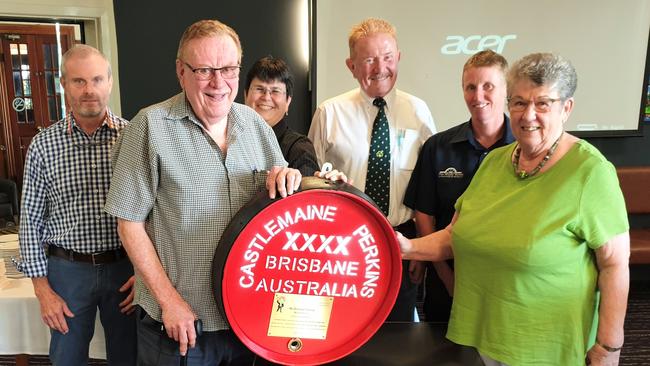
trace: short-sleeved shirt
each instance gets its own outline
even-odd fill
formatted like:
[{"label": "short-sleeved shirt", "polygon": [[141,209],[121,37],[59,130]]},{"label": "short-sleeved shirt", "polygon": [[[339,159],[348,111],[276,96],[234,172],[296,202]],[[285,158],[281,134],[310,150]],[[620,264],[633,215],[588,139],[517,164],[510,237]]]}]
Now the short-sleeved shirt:
[{"label": "short-sleeved shirt", "polygon": [[[260,116],[247,106],[234,103],[227,117],[227,153],[223,153],[219,147],[209,136],[193,112],[183,92],[165,101],[140,111],[125,130],[115,149],[114,172],[105,210],[116,217],[135,222],[145,222],[145,229],[154,246],[163,267],[173,286],[203,321],[205,331],[212,331],[228,328],[227,323],[219,314],[211,284],[211,266],[214,253],[224,230],[238,210],[265,186],[266,171],[275,165],[286,166],[276,139],[271,129]],[[158,321],[162,320],[159,304],[143,283],[136,270],[136,288],[135,303],[141,305],[148,314]]]},{"label": "short-sleeved shirt", "polygon": [[434,217],[437,229],[442,229],[450,223],[455,211],[454,206],[457,199],[466,189],[481,163],[490,151],[513,142],[514,138],[510,129],[508,117],[504,115],[504,133],[501,138],[488,148],[483,147],[475,138],[471,125],[471,120],[434,135],[425,142],[420,153],[406,192],[404,200],[405,205],[413,209]]},{"label": "short-sleeved shirt", "polygon": [[277,124],[273,126],[273,130],[276,136],[283,155],[289,167],[299,170],[303,176],[313,176],[315,172],[320,170],[318,165],[314,147],[312,143],[307,136],[301,134],[291,129],[285,119],[281,119]]},{"label": "short-sleeved shirt", "polygon": [[[374,122],[379,110],[373,103],[373,99],[357,88],[325,101],[318,107],[314,114],[308,136],[313,142],[319,164],[326,162],[332,163],[334,168],[345,173],[357,189],[365,190],[371,135]],[[390,153],[391,158],[390,179],[390,195],[388,219],[393,226],[397,226],[413,218],[413,211],[403,204],[404,194],[416,162],[421,146],[436,130],[431,112],[424,101],[403,91],[393,88],[384,98],[386,102],[385,111],[389,125]]]},{"label": "short-sleeved shirt", "polygon": [[521,180],[514,174],[511,159],[515,144],[494,150],[486,158],[466,191],[458,200],[456,206],[459,216],[452,233],[456,279],[453,308],[447,337],[454,342],[475,347],[482,353],[509,365],[582,365],[587,351],[594,341],[598,307],[597,282],[598,274],[593,251],[615,236],[629,230],[625,206],[614,167],[589,143],[580,139],[568,152],[546,172]]}]

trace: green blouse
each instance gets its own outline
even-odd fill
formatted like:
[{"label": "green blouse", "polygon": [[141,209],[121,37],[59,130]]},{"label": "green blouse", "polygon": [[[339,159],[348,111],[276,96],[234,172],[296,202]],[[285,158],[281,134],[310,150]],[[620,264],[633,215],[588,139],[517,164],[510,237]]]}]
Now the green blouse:
[{"label": "green blouse", "polygon": [[598,300],[597,281],[598,273],[593,250],[601,246],[616,235],[629,230],[625,206],[614,167],[598,150],[581,139],[550,170],[523,180],[516,177],[511,164],[511,157],[515,143],[498,149],[489,154],[466,191],[458,200],[455,207],[459,217],[453,228],[453,248],[455,259],[455,295],[447,338],[457,343],[475,347],[481,352],[509,365],[584,365],[585,354],[596,338]]}]

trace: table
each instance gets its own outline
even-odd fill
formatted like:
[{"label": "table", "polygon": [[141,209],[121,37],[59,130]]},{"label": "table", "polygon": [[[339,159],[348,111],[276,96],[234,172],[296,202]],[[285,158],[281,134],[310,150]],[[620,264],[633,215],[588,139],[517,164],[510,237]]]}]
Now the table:
[{"label": "table", "polygon": [[[0,354],[20,354],[47,355],[49,351],[50,334],[49,329],[41,320],[39,302],[35,296],[31,282],[29,278],[15,279],[7,279],[5,275],[5,262],[0,258]],[[105,346],[103,330],[98,319],[95,325],[95,333],[90,345],[90,358],[105,359]],[[0,240],[0,249],[15,248],[17,244],[17,235],[1,235]]]},{"label": "table", "polygon": [[385,365],[416,366],[484,366],[477,351],[473,348],[459,345],[445,339],[446,326],[441,324],[424,322],[416,323],[394,322],[392,323],[385,323],[371,339],[359,349],[352,354],[331,364],[336,366],[370,365],[381,366]]},{"label": "table", "polygon": [[[480,366],[484,365],[477,352],[474,348],[462,346],[453,343],[445,338],[446,327],[442,324],[423,322],[418,323],[396,322],[385,323],[370,340],[356,351],[349,355],[327,365],[336,366],[397,366]],[[275,365],[258,357],[253,365]]]}]

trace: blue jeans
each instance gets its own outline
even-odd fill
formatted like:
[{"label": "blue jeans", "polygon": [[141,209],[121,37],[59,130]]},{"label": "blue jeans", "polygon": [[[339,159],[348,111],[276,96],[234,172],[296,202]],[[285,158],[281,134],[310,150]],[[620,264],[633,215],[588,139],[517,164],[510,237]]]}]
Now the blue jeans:
[{"label": "blue jeans", "polygon": [[119,293],[119,289],[133,273],[133,268],[128,259],[108,264],[96,265],[80,262],[72,262],[52,255],[48,260],[48,280],[53,290],[64,300],[75,317],[66,318],[69,330],[66,335],[51,329],[50,358],[54,366],[65,366],[88,365],[89,343],[93,337],[97,308],[100,312],[100,319],[104,329],[108,365],[136,365],[136,327],[134,314],[127,316],[120,312],[119,303],[125,299],[129,292]]},{"label": "blue jeans", "polygon": [[[187,355],[187,366],[209,366],[218,365],[223,366],[227,365],[240,366],[253,365],[255,357],[253,353],[244,346],[231,329],[218,331],[205,332],[197,339],[195,348],[189,348]],[[136,312],[137,318],[138,346],[138,366],[176,366],[180,364],[179,344],[167,336],[166,332],[161,329],[161,324],[149,316],[139,305]]]}]

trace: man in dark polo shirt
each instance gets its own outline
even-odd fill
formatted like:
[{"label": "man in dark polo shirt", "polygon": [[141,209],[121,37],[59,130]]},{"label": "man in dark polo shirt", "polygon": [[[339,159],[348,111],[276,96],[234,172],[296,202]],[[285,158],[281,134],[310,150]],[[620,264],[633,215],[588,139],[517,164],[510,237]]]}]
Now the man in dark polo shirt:
[{"label": "man in dark polo shirt", "polygon": [[[475,53],[464,65],[462,77],[462,85],[464,98],[471,117],[469,121],[435,135],[428,139],[423,146],[408,186],[404,200],[405,205],[415,210],[416,223],[419,235],[423,236],[448,226],[454,214],[454,205],[458,197],[464,192],[485,156],[493,149],[509,144],[514,140],[510,130],[508,117],[504,113],[506,98],[505,73],[508,65],[504,57],[490,50]],[[425,296],[424,309],[426,321],[448,322],[452,301],[454,284],[453,261],[428,263],[425,284]]]}]

